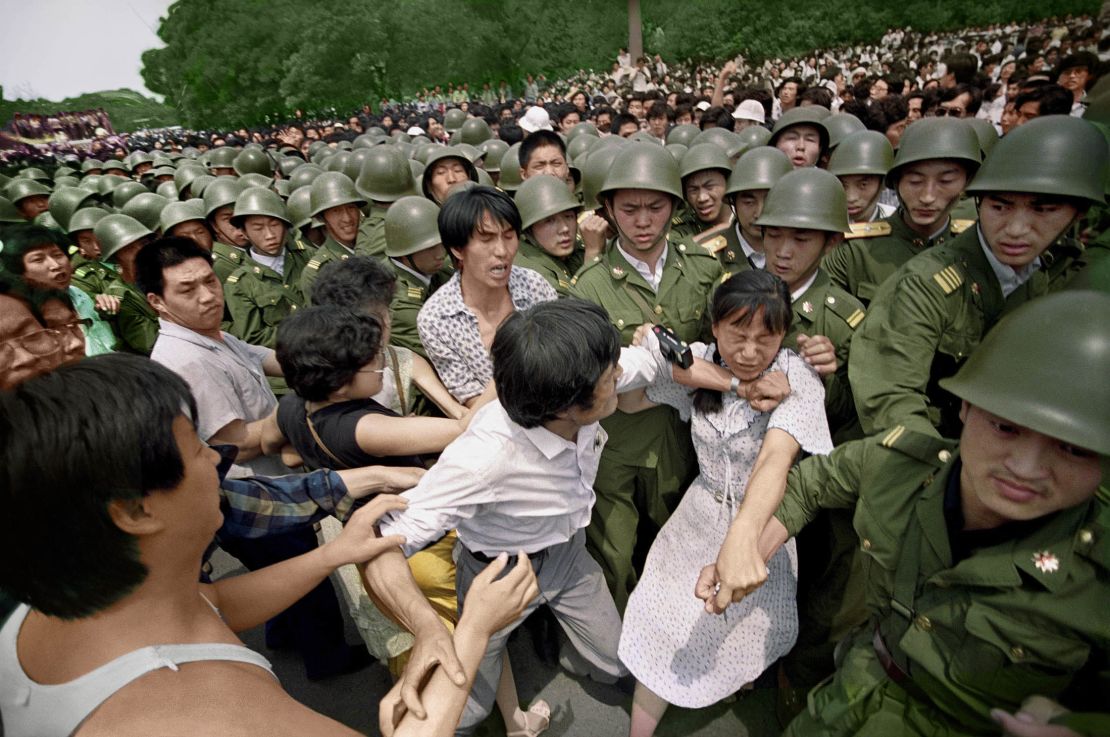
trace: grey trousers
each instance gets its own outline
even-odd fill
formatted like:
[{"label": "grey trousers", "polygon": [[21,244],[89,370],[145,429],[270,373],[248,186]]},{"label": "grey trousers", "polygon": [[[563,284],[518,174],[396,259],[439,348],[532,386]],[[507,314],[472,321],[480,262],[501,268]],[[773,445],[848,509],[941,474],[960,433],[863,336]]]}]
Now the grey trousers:
[{"label": "grey trousers", "polygon": [[[572,646],[594,668],[613,677],[626,676],[627,670],[620,664],[617,653],[621,629],[620,618],[599,566],[586,550],[584,532],[580,530],[568,542],[548,548],[545,556],[532,561],[540,589],[539,596],[528,607],[520,618],[492,636],[480,666],[456,735],[468,735],[488,716],[494,703],[508,637],[539,605],[546,603],[560,624]],[[474,579],[488,565],[477,559],[459,543],[456,547],[456,582],[460,612],[464,611],[466,595]]]}]

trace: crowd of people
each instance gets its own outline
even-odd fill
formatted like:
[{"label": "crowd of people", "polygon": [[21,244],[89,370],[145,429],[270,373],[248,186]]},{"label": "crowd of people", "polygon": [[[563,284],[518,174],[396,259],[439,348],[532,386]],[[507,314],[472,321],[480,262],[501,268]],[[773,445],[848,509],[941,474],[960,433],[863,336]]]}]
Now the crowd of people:
[{"label": "crowd of people", "polygon": [[[1110,733],[1106,460],[1110,455],[1110,254],[1110,86],[1101,80],[1105,31],[1086,18],[974,30],[957,39],[892,29],[880,44],[750,67],[741,60],[688,72],[621,54],[610,76],[584,74],[505,102],[427,99],[336,120],[221,133],[132,135],[114,158],[32,162],[0,180],[0,499],[9,511],[0,527],[7,565],[0,574],[0,716],[8,736],[187,732],[347,733],[284,693],[265,658],[235,636],[265,622],[266,647],[296,649],[312,681],[386,662],[397,684],[378,706],[382,734],[471,735],[496,707],[510,736],[536,737],[560,718],[543,699],[523,708],[505,645],[521,624],[570,675],[631,689],[631,737],[654,735],[670,704],[702,709],[758,686],[773,687],[785,734],[1096,735]],[[250,573],[210,581],[214,545],[237,557]],[[355,613],[363,643],[347,643],[340,600]]]}]

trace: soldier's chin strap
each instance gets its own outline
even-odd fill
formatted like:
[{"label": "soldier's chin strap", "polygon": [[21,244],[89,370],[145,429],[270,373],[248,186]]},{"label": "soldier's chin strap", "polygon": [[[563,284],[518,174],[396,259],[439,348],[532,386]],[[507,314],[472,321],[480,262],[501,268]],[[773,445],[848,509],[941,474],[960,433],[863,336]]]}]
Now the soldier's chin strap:
[{"label": "soldier's chin strap", "polygon": [[[605,210],[611,225],[617,233],[618,243],[623,242],[630,243],[634,242],[622,229],[611,207],[612,199],[607,199],[604,204]],[[665,241],[668,237],[672,227],[672,220],[676,207],[675,199],[672,196],[672,203],[671,212],[668,214],[665,225],[658,236],[653,240],[648,248],[641,250],[650,250],[656,247],[660,242]]]}]

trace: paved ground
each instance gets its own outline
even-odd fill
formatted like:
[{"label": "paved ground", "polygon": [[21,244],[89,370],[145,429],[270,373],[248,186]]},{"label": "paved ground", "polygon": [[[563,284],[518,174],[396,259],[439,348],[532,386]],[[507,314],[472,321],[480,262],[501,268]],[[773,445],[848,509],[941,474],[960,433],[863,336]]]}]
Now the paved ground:
[{"label": "paved ground", "polygon": [[[521,698],[527,704],[537,697],[547,700],[553,711],[552,725],[545,734],[551,737],[624,737],[628,733],[632,686],[631,681],[606,686],[568,675],[559,668],[547,666],[537,656],[529,633],[522,630],[510,640],[510,652]],[[262,627],[241,635],[246,644],[270,659],[280,680],[289,693],[308,706],[368,735],[377,735],[377,703],[391,686],[389,673],[383,665],[375,664],[358,673],[313,683],[306,679],[298,656],[293,653],[266,650]],[[657,734],[661,737],[771,737],[780,732],[773,714],[775,691],[769,688],[759,688],[732,703],[723,703],[701,710],[672,709],[667,712]],[[213,560],[217,576],[243,572],[237,561],[218,550]],[[500,718],[495,714],[476,733],[481,737],[499,737],[505,733]],[[347,619],[348,642],[359,642],[355,624]]]}]

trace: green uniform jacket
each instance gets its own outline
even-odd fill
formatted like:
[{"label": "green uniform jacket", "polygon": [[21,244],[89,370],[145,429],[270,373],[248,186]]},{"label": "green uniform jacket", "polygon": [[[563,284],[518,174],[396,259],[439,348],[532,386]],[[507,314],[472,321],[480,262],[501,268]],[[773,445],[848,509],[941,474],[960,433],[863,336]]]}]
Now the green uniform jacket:
[{"label": "green uniform jacket", "polygon": [[120,298],[120,309],[114,317],[114,328],[121,341],[119,348],[142,355],[149,355],[157,339],[159,330],[158,315],[148,303],[144,295],[134,286],[125,282],[117,276],[108,284],[104,293]]},{"label": "green uniform jacket", "polygon": [[1078,265],[1079,249],[1068,241],[1057,243],[1042,255],[1042,267],[1005,300],[998,281],[980,245],[977,229],[969,229],[946,245],[934,247],[913,258],[883,284],[869,308],[868,315],[852,339],[848,375],[864,434],[871,435],[901,423],[917,431],[957,438],[959,401],[937,386],[938,380],[953,375],[1003,314],[1033,298],[1061,288]]},{"label": "green uniform jacket", "polygon": [[242,266],[247,259],[246,250],[216,240],[213,244],[213,269],[221,281],[225,283],[230,275]]},{"label": "green uniform jacket", "polygon": [[425,358],[427,355],[420,338],[417,327],[417,317],[421,308],[431,294],[450,278],[443,270],[432,275],[430,282],[427,286],[406,270],[396,266],[392,259],[387,259],[386,263],[391,267],[397,278],[395,292],[390,307],[391,315],[390,344],[407,348]]},{"label": "green uniform jacket", "polygon": [[723,269],[729,274],[733,274],[753,268],[742,247],[734,218],[726,224],[717,226],[702,232],[692,238],[693,243],[700,245],[715,254]]},{"label": "green uniform jacket", "polygon": [[356,239],[355,252],[361,255],[366,255],[381,259],[385,259],[386,240],[385,235],[385,216],[387,212],[386,208],[371,205],[366,215],[361,219]]},{"label": "green uniform jacket", "polygon": [[287,246],[282,275],[247,256],[243,265],[228,277],[225,289],[225,300],[232,319],[229,333],[248,343],[274,348],[276,344],[276,335],[279,323],[294,310],[305,305],[305,300],[298,286],[303,271],[309,258],[309,253],[296,247],[291,248]]},{"label": "green uniform jacket", "polygon": [[693,237],[704,229],[703,225],[689,207],[683,204],[671,219],[671,229],[669,235],[670,242],[676,242]]},{"label": "green uniform jacket", "polygon": [[838,365],[837,371],[824,379],[826,393],[825,402],[829,425],[838,442],[858,435],[858,422],[848,377],[849,344],[856,329],[864,319],[865,309],[859,301],[832,283],[822,269],[818,269],[815,281],[793,305],[794,320],[790,333],[784,338],[783,346],[797,351],[797,335],[804,333],[809,336],[824,335],[834,344]]},{"label": "green uniform jacket", "polygon": [[351,256],[352,252],[337,242],[329,235],[308,261],[300,275],[299,286],[301,292],[308,304],[311,304],[311,287],[323,265],[333,260],[344,261]]},{"label": "green uniform jacket", "polygon": [[522,236],[517,253],[514,259],[514,265],[531,269],[542,275],[556,291],[560,297],[571,296],[571,281],[573,277],[582,266],[583,256],[581,251],[576,250],[564,259],[559,259],[547,253],[528,236]]},{"label": "green uniform jacket", "polygon": [[[954,565],[943,505],[950,474],[957,473],[955,444],[898,426],[883,435],[847,443],[826,456],[808,457],[790,472],[785,498],[775,515],[793,536],[822,508],[852,508],[865,568],[871,625],[855,636],[832,681],[810,693],[809,708],[787,729],[789,735],[997,735],[999,727],[988,717],[991,707],[1016,712],[1026,697],[1039,693],[1074,709],[1103,711],[1110,700],[1110,619],[1105,614],[1110,595],[1110,507],[1100,498],[1046,517],[1042,525],[1024,529],[1018,536],[979,549]],[[911,680],[897,686],[882,669],[871,642],[877,625],[889,653]],[[1075,684],[1087,693],[1064,690]],[[1074,714],[1064,720],[1092,718]]]},{"label": "green uniform jacket", "polygon": [[[889,217],[877,222],[889,226],[890,234],[851,238],[829,252],[822,260],[822,267],[834,283],[867,305],[874,298],[879,286],[905,263],[918,254],[931,247],[944,244],[957,235],[951,223],[947,232],[932,240],[923,237],[907,226],[900,210]],[[882,233],[885,229],[880,227],[875,229]]]},{"label": "green uniform jacket", "polygon": [[85,260],[77,266],[76,261],[72,279],[72,283],[91,297],[106,293],[109,284],[118,276],[114,266],[97,260]]}]

